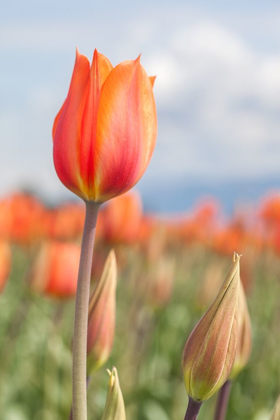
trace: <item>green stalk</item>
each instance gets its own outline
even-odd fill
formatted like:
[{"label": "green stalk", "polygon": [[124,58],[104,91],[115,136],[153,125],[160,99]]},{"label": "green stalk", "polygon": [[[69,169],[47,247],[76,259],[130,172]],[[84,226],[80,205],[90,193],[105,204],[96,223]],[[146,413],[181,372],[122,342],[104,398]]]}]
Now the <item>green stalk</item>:
[{"label": "green stalk", "polygon": [[86,213],[81,250],[77,289],[76,300],[73,344],[73,400],[72,404],[73,412],[73,420],[87,420],[87,372],[86,365],[88,316],[88,312],[90,289],[90,281],[95,231],[99,207],[99,204],[92,202],[86,202]]},{"label": "green stalk", "polygon": [[226,381],[222,387],[219,391],[217,400],[215,413],[214,420],[225,420],[227,411],[228,403],[231,390],[231,386],[232,384],[230,380]]},{"label": "green stalk", "polygon": [[184,420],[196,420],[198,416],[202,403],[203,402],[199,402],[195,401],[189,397],[189,401],[186,414]]},{"label": "green stalk", "polygon": [[[87,388],[88,389],[91,377],[89,375],[86,380],[86,384]],[[71,407],[70,415],[69,420],[73,420],[73,408]]]}]

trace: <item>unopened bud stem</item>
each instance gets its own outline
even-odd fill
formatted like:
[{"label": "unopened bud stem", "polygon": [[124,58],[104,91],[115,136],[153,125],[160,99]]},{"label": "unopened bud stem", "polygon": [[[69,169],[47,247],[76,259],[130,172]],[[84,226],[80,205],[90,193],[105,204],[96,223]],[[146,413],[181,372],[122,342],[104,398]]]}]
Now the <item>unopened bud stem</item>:
[{"label": "unopened bud stem", "polygon": [[225,420],[226,416],[229,398],[231,390],[231,386],[232,384],[230,380],[226,381],[222,387],[219,391],[217,400],[215,413],[214,420]]},{"label": "unopened bud stem", "polygon": [[187,411],[184,420],[196,420],[198,416],[202,403],[203,402],[199,402],[195,401],[191,398],[189,398],[189,401]]}]

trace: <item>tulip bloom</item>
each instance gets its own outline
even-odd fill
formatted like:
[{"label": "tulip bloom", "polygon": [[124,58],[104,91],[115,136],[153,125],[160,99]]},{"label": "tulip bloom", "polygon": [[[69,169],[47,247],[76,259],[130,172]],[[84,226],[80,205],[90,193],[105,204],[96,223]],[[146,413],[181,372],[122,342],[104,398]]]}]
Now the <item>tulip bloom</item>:
[{"label": "tulip bloom", "polygon": [[80,248],[78,245],[70,243],[62,243],[53,241],[42,244],[29,273],[29,281],[32,289],[40,293],[50,296],[61,298],[69,298],[75,296],[76,291],[80,252]]},{"label": "tulip bloom", "polygon": [[68,95],[54,122],[53,135],[54,146],[53,151],[55,168],[59,178],[66,187],[86,201],[93,201],[99,204],[127,191],[135,185],[144,173],[152,155],[156,141],[157,127],[156,111],[153,90],[154,78],[149,78],[140,63],[140,58],[133,61],[125,61],[114,67],[106,57],[95,50],[91,67],[87,58],[77,51],[76,60]]},{"label": "tulip bloom", "polygon": [[203,402],[212,396],[226,381],[230,373],[235,358],[237,342],[237,315],[240,275],[239,256],[235,253],[233,264],[213,304],[201,319],[192,332],[184,348],[182,359],[182,368],[185,384],[189,397],[193,400],[199,402]]},{"label": "tulip bloom", "polygon": [[103,210],[103,236],[106,241],[111,242],[135,243],[138,239],[138,235],[142,218],[142,204],[140,195],[136,191],[131,191],[107,203]]}]

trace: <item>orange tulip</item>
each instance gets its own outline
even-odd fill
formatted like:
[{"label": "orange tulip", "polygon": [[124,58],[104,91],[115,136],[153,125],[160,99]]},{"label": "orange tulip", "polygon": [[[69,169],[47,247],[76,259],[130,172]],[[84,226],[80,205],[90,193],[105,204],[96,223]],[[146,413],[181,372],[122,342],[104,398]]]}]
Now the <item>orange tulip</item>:
[{"label": "orange tulip", "polygon": [[68,95],[55,120],[53,129],[54,151],[54,162],[56,171],[63,184],[73,192],[85,200],[100,203],[104,202],[127,191],[135,185],[146,170],[155,146],[157,131],[156,111],[153,92],[153,86],[154,78],[149,78],[140,63],[140,58],[133,61],[125,61],[114,67],[106,57],[95,50],[91,67],[87,58],[77,51],[76,60]]},{"label": "orange tulip", "polygon": [[72,240],[78,238],[82,235],[84,219],[85,215],[84,207],[79,203],[66,203],[56,208],[46,212],[45,228],[45,232],[48,237],[52,239],[63,240]]},{"label": "orange tulip", "polygon": [[42,235],[42,229],[45,212],[44,206],[42,204],[38,199],[30,194],[22,193],[15,193],[0,201],[0,234],[2,238],[22,245],[30,245],[34,241],[40,239]]},{"label": "orange tulip", "polygon": [[106,241],[111,242],[133,243],[137,241],[142,218],[142,204],[140,195],[134,190],[111,201],[104,207],[103,212],[104,217],[103,220],[103,236]]},{"label": "orange tulip", "polygon": [[63,243],[52,241],[54,242],[47,242],[42,245],[31,269],[29,279],[31,286],[35,291],[51,296],[62,298],[67,298],[75,296],[76,291],[80,252],[80,246],[70,243]]}]

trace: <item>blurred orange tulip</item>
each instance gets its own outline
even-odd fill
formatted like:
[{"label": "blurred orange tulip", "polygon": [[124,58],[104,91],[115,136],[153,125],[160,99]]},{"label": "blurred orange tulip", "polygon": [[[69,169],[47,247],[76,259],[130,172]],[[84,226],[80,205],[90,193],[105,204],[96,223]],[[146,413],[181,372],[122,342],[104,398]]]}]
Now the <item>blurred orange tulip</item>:
[{"label": "blurred orange tulip", "polygon": [[62,298],[66,298],[73,297],[76,292],[79,263],[80,253],[80,246],[71,243],[49,242],[41,244],[41,247],[31,268],[28,279],[33,290],[51,296]]},{"label": "blurred orange tulip", "polygon": [[44,218],[45,209],[38,199],[29,194],[21,193],[16,193],[4,199],[0,203],[0,233],[1,237],[22,245],[29,245],[36,240],[40,239],[42,236],[42,221]]},{"label": "blurred orange tulip", "polygon": [[272,226],[270,225],[280,224],[280,194],[275,193],[264,199],[262,205],[261,203],[260,215],[263,220],[269,225]]},{"label": "blurred orange tulip", "polygon": [[54,162],[57,173],[62,183],[73,192],[85,200],[101,203],[126,192],[136,184],[145,171],[152,155],[156,141],[157,129],[156,111],[153,90],[154,78],[149,78],[140,63],[140,59],[122,62],[114,68],[106,57],[95,50],[91,67],[87,58],[77,51],[76,60],[68,95],[55,120],[53,128],[54,150]]},{"label": "blurred orange tulip", "polygon": [[101,211],[103,215],[103,222],[102,231],[104,239],[109,242],[117,242],[132,243],[138,240],[138,236],[140,228],[142,216],[142,205],[140,196],[137,192],[133,191],[116,198],[107,203],[107,205]]},{"label": "blurred orange tulip", "polygon": [[82,234],[85,215],[85,210],[83,206],[79,203],[66,203],[54,209],[48,211],[46,217],[45,229],[45,233],[46,237],[54,239],[63,240],[72,240],[77,238],[81,236]]}]

